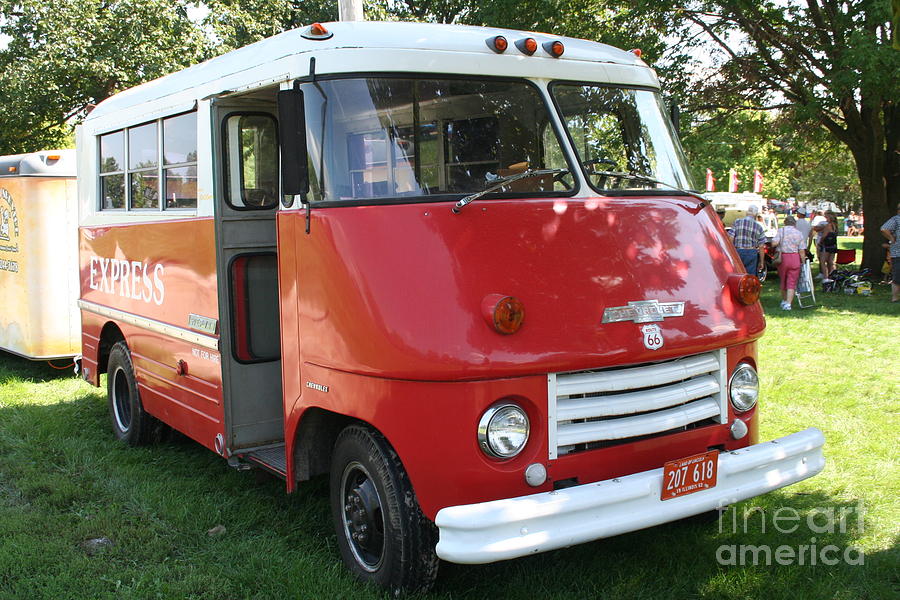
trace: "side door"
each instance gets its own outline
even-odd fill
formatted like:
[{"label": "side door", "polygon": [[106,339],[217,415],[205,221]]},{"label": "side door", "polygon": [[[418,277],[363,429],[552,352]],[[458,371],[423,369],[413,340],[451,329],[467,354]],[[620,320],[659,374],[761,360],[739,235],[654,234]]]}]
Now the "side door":
[{"label": "side door", "polygon": [[279,158],[274,90],[270,101],[259,91],[252,96],[223,98],[213,101],[213,132],[215,163],[215,223],[220,315],[220,329],[226,447],[230,452],[273,445],[283,441],[283,420],[275,216],[280,199]]}]

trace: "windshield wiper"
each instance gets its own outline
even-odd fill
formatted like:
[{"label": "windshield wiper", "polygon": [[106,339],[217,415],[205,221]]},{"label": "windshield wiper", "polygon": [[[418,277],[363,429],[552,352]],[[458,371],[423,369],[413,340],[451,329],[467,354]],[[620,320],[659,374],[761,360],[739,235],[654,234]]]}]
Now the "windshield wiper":
[{"label": "windshield wiper", "polygon": [[612,171],[606,171],[590,170],[588,174],[635,181],[654,184],[663,186],[700,200],[700,204],[696,207],[700,209],[706,206],[708,201],[703,196],[699,194],[650,177],[631,173],[618,172]]},{"label": "windshield wiper", "polygon": [[515,181],[532,177],[552,174],[557,175],[570,172],[568,168],[554,168],[552,169],[529,169],[517,174],[504,177],[489,178],[490,186],[481,191],[466,196],[459,200],[451,210],[455,214],[459,214],[462,208],[481,197],[502,188]]}]

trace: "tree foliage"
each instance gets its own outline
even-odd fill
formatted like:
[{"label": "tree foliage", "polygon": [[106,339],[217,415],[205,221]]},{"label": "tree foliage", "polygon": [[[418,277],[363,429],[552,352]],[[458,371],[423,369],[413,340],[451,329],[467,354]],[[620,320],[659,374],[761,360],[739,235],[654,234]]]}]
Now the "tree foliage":
[{"label": "tree foliage", "polygon": [[[664,15],[663,23],[676,43],[668,52],[679,61],[692,61],[697,78],[683,83],[684,98],[691,110],[778,110],[801,126],[812,124],[824,129],[853,155],[861,197],[868,221],[879,223],[886,219],[900,200],[900,53],[891,47],[893,28],[889,3],[881,0],[644,0],[638,8],[647,14]],[[882,252],[877,228],[869,227],[864,241],[864,266],[880,267]],[[706,65],[696,59],[701,55],[707,57]]]},{"label": "tree foliage", "polygon": [[33,151],[63,144],[71,130],[69,121],[83,114],[89,105],[98,103],[114,93],[195,63],[210,53],[209,41],[188,17],[187,9],[192,3],[180,0],[62,0],[51,2],[20,0],[14,2],[0,1],[0,33],[9,36],[8,47],[0,52],[0,146],[4,153]]}]

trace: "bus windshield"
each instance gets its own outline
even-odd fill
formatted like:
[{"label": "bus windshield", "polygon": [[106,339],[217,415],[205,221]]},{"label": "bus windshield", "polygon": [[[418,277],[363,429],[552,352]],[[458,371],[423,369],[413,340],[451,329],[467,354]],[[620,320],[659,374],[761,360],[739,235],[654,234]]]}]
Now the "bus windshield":
[{"label": "bus windshield", "polygon": [[[600,84],[579,84],[559,82],[551,85],[551,92],[570,136],[587,180],[596,191],[604,193],[628,190],[669,189],[692,189],[692,184],[680,144],[677,140],[658,93],[648,90],[605,86]],[[667,188],[642,177],[667,184]]]},{"label": "bus windshield", "polygon": [[303,84],[307,131],[311,202],[356,202],[367,203],[438,200],[482,191],[499,177],[507,177],[532,169],[563,169],[560,173],[521,178],[493,194],[541,196],[570,194],[575,185],[547,108],[538,88],[523,80],[385,78],[387,77],[320,80]]}]

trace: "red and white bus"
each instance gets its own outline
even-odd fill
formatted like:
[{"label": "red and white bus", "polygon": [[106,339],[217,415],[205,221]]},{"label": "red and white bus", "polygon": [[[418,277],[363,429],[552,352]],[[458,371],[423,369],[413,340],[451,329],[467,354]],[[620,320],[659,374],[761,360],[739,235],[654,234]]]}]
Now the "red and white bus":
[{"label": "red and white bus", "polygon": [[823,468],[823,435],[815,428],[758,444],[757,342],[765,328],[757,279],[746,274],[713,209],[688,192],[691,182],[653,71],[634,53],[591,42],[543,34],[475,27],[369,22],[318,24],[287,32],[114,96],[95,108],[78,131],[83,376],[95,386],[106,372],[113,430],[127,444],[148,443],[163,426],[175,428],[239,467],[258,466],[284,477],[289,492],[314,475],[329,474],[333,518],[342,558],[358,577],[394,589],[419,589],[433,582],[439,560],[481,564],[577,544],[702,513],[811,477]]}]

